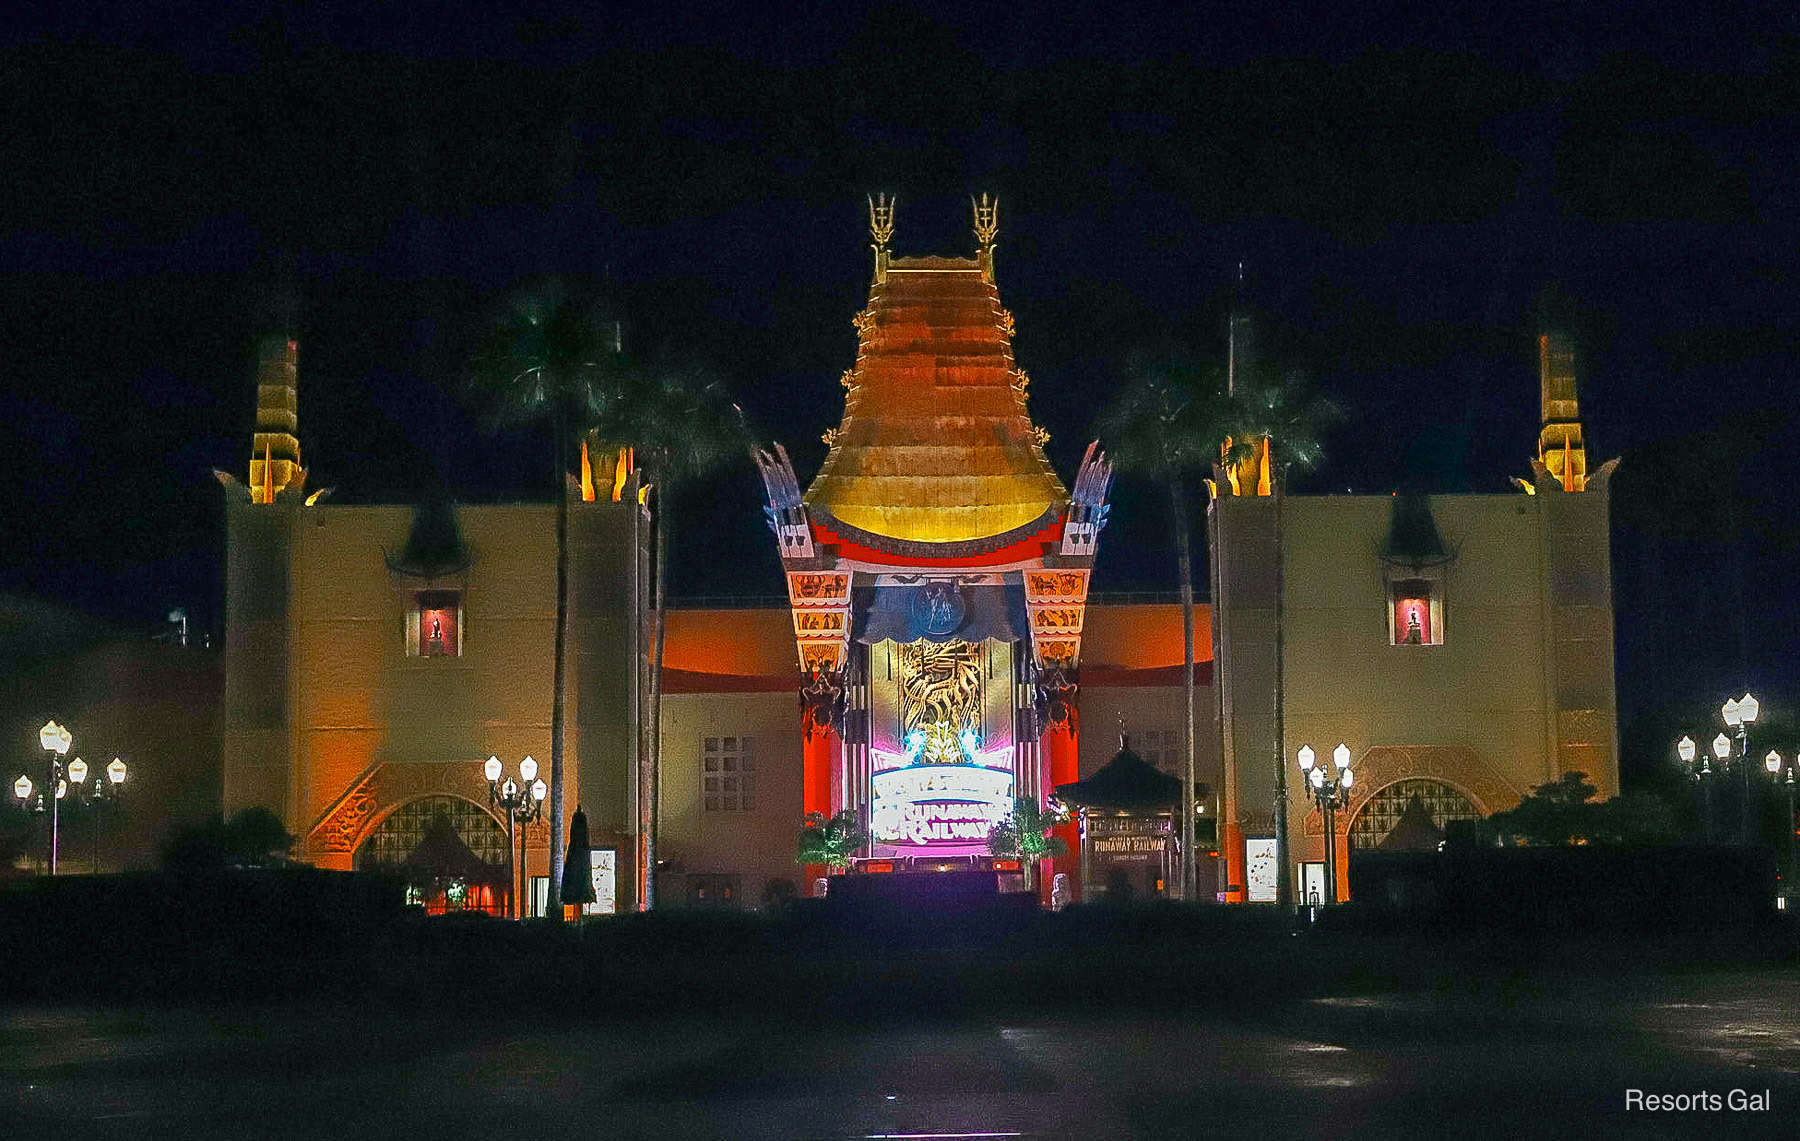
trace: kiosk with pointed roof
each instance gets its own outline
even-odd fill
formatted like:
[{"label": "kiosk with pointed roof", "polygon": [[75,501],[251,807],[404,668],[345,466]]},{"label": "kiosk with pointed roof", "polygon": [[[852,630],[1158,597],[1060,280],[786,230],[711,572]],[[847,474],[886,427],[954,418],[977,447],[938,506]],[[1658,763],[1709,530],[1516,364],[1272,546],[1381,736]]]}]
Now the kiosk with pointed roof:
[{"label": "kiosk with pointed roof", "polygon": [[856,315],[858,357],[840,379],[847,395],[841,424],[825,434],[828,457],[804,494],[783,447],[760,456],[769,519],[783,558],[797,643],[805,734],[803,807],[806,812],[856,811],[867,823],[882,867],[982,861],[988,829],[1008,812],[1014,795],[1043,799],[1053,785],[1077,776],[1075,696],[1085,602],[1111,474],[1104,455],[1090,445],[1071,493],[1045,458],[1046,433],[1030,421],[1027,377],[1012,356],[1013,318],[1002,306],[994,273],[998,204],[985,196],[974,202],[976,257],[892,257],[894,200],[881,196],[868,204],[875,267],[868,305]]}]

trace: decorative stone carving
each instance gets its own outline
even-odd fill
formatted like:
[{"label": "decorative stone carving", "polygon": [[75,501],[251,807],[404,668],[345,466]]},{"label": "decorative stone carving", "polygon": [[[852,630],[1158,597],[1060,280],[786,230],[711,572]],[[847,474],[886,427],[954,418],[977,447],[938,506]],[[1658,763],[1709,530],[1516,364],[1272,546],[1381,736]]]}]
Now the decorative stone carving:
[{"label": "decorative stone carving", "polygon": [[[1474,749],[1458,746],[1375,746],[1354,761],[1355,785],[1347,805],[1338,812],[1341,827],[1346,830],[1374,794],[1403,779],[1428,779],[1438,781],[1465,795],[1484,816],[1515,807],[1521,801],[1521,793],[1496,773]],[[1309,811],[1304,822],[1304,833],[1310,836],[1323,836],[1323,818],[1316,806]]]},{"label": "decorative stone carving", "polygon": [[842,732],[847,706],[845,674],[841,669],[820,669],[810,670],[800,689],[800,701],[805,738],[809,740],[817,733],[832,731]]},{"label": "decorative stone carving", "polygon": [[479,762],[472,758],[466,761],[438,762],[378,762],[363,773],[305,834],[304,853],[310,855],[351,855],[371,831],[401,805],[427,795],[453,795],[487,809],[488,788]]},{"label": "decorative stone carving", "polygon": [[933,643],[921,641],[900,646],[902,722],[905,733],[940,724],[949,726],[953,734],[979,727],[981,718],[981,648],[966,642]]},{"label": "decorative stone carving", "polygon": [[1041,735],[1051,727],[1069,724],[1075,715],[1078,690],[1078,678],[1075,668],[1052,664],[1037,669],[1034,680],[1033,719],[1036,735]]}]

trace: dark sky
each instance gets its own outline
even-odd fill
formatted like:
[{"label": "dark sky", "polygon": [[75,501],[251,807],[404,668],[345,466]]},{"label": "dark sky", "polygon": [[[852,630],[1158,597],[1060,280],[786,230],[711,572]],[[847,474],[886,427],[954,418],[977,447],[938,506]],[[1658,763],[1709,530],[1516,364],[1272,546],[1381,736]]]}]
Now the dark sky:
[{"label": "dark sky", "polygon": [[[1577,336],[1592,460],[1623,455],[1614,498],[1620,684],[1629,745],[1659,750],[1673,709],[1757,686],[1777,708],[1800,698],[1800,603],[1794,588],[1800,446],[1790,407],[1800,348],[1800,23],[1789,4],[1456,6],[1363,4],[1285,18],[1271,5],[1203,5],[1124,17],[1112,5],[901,7],[802,2],[639,18],[613,4],[521,17],[500,9],[252,3],[64,6],[12,13],[4,29],[0,305],[0,584],[147,628],[172,604],[218,622],[222,507],[208,468],[243,469],[248,454],[254,338],[286,323],[301,337],[301,438],[314,479],[350,501],[391,501],[443,482],[466,501],[548,496],[543,437],[480,434],[455,385],[486,312],[518,282],[554,273],[614,299],[636,343],[678,349],[718,370],[809,479],[837,416],[869,273],[863,194],[900,195],[896,253],[972,253],[966,195],[989,190],[1002,198],[999,280],[1053,459],[1068,477],[1125,356],[1143,345],[1181,343],[1199,360],[1219,357],[1235,263],[1269,357],[1304,369],[1351,413],[1300,490],[1386,491],[1409,476],[1444,490],[1502,491],[1532,451],[1537,422],[1534,334],[1546,310]],[[747,465],[678,502],[676,590],[684,594],[779,594],[778,568]],[[1164,506],[1127,480],[1102,547],[1101,589],[1161,589],[1173,585]]]}]

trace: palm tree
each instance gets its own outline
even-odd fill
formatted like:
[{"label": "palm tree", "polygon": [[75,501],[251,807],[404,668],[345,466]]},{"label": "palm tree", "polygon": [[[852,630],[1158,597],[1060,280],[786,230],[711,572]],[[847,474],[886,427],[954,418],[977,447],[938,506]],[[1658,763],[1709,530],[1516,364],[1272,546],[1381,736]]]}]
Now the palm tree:
[{"label": "palm tree", "polygon": [[803,865],[823,865],[835,872],[848,869],[855,855],[868,840],[868,834],[860,827],[856,810],[846,809],[829,818],[819,811],[807,814],[797,837],[796,863]]},{"label": "palm tree", "polygon": [[658,504],[653,514],[654,544],[649,637],[640,640],[645,656],[639,659],[647,688],[647,715],[640,724],[640,753],[647,765],[639,784],[648,811],[639,818],[645,833],[645,907],[654,906],[656,850],[660,813],[660,725],[661,667],[666,639],[667,556],[672,525],[671,497],[675,489],[751,452],[753,438],[741,407],[732,401],[722,385],[696,366],[663,361],[631,363],[588,391],[587,440],[601,454],[629,448]]},{"label": "palm tree", "polygon": [[1034,887],[1034,871],[1040,861],[1064,855],[1068,847],[1061,838],[1049,833],[1060,822],[1055,813],[1045,810],[1033,798],[1017,798],[1010,816],[993,827],[987,839],[989,853],[998,857],[1020,859],[1027,891]]},{"label": "palm tree", "polygon": [[1305,375],[1292,371],[1282,374],[1251,375],[1234,400],[1234,439],[1247,442],[1252,449],[1267,446],[1274,511],[1274,607],[1273,736],[1276,798],[1277,906],[1285,909],[1293,905],[1292,861],[1289,857],[1287,770],[1284,740],[1284,498],[1291,468],[1314,468],[1323,456],[1322,433],[1343,416],[1335,404],[1313,391]]},{"label": "palm tree", "polygon": [[1107,440],[1116,465],[1162,484],[1169,497],[1175,542],[1184,632],[1184,687],[1187,713],[1182,726],[1183,762],[1181,806],[1183,856],[1180,897],[1192,899],[1197,875],[1194,828],[1196,763],[1193,727],[1195,714],[1193,577],[1187,484],[1202,477],[1223,454],[1228,461],[1249,455],[1249,446],[1236,430],[1241,420],[1228,397],[1223,372],[1202,372],[1176,358],[1140,358],[1128,367],[1128,383],[1100,419],[1099,434]]},{"label": "palm tree", "polygon": [[492,327],[473,361],[471,384],[487,405],[493,427],[514,426],[548,419],[551,425],[557,560],[550,773],[550,868],[547,913],[560,918],[558,870],[562,865],[565,788],[564,739],[568,605],[568,451],[595,401],[595,393],[617,385],[621,369],[615,326],[595,307],[573,298],[555,281],[514,295]]}]

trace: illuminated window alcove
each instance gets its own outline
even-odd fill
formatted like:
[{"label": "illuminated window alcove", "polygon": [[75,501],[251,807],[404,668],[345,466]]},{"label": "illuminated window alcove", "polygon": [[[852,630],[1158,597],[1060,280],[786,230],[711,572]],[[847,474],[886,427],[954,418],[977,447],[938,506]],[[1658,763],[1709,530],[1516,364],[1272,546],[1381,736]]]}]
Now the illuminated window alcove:
[{"label": "illuminated window alcove", "polygon": [[1417,796],[1438,832],[1444,831],[1451,821],[1480,819],[1482,814],[1466,796],[1451,786],[1429,778],[1410,778],[1391,783],[1371,796],[1352,822],[1349,831],[1349,845],[1354,850],[1375,850],[1400,822],[1413,798]]},{"label": "illuminated window alcove", "polygon": [[430,914],[451,910],[480,910],[504,915],[508,882],[508,843],[505,828],[482,808],[458,797],[427,796],[405,803],[376,827],[355,850],[354,868],[397,875],[407,880],[409,902],[422,903]]},{"label": "illuminated window alcove", "polygon": [[405,620],[405,635],[408,657],[460,657],[462,653],[463,611],[461,593],[452,589],[415,592]]}]

